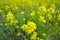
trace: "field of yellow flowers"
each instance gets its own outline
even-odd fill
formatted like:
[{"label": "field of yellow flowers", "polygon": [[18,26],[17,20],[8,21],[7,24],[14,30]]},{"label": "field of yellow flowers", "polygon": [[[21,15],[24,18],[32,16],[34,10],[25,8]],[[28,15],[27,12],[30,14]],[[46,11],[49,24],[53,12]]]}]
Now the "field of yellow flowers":
[{"label": "field of yellow flowers", "polygon": [[60,40],[60,4],[59,6],[60,2],[59,4],[60,1],[58,0],[0,0],[0,40]]}]

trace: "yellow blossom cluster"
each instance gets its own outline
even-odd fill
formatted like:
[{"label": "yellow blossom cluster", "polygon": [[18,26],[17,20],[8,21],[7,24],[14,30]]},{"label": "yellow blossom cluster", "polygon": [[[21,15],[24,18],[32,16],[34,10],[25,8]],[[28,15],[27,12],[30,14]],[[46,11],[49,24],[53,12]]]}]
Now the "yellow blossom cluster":
[{"label": "yellow blossom cluster", "polygon": [[41,12],[46,12],[47,10],[44,4],[43,6],[41,6],[37,9]]},{"label": "yellow blossom cluster", "polygon": [[12,20],[14,18],[14,14],[12,12],[8,12],[7,16],[6,14],[7,20]]},{"label": "yellow blossom cluster", "polygon": [[46,33],[43,33],[43,36],[47,36]]},{"label": "yellow blossom cluster", "polygon": [[37,36],[37,32],[33,32],[33,34],[31,36],[31,40],[36,40]]},{"label": "yellow blossom cluster", "polygon": [[39,19],[41,22],[46,23],[46,21],[43,16],[40,16]]},{"label": "yellow blossom cluster", "polygon": [[21,11],[20,13],[21,15],[25,14],[24,11]]},{"label": "yellow blossom cluster", "polygon": [[20,36],[21,35],[19,31],[16,35],[16,36]]},{"label": "yellow blossom cluster", "polygon": [[35,15],[35,11],[32,11],[30,14],[30,16],[34,17]]},{"label": "yellow blossom cluster", "polygon": [[32,33],[35,29],[36,31],[36,27],[37,27],[35,23],[31,21],[28,21],[27,24],[23,24],[21,28],[21,29],[27,33],[28,34]]},{"label": "yellow blossom cluster", "polygon": [[16,25],[18,22],[18,20],[11,20],[10,23],[12,25]]},{"label": "yellow blossom cluster", "polygon": [[51,20],[52,20],[52,15],[51,14],[47,14],[48,19]]},{"label": "yellow blossom cluster", "polygon": [[49,14],[53,13],[54,15],[55,11],[55,8],[51,7],[48,9],[47,8],[48,13],[51,13]]}]

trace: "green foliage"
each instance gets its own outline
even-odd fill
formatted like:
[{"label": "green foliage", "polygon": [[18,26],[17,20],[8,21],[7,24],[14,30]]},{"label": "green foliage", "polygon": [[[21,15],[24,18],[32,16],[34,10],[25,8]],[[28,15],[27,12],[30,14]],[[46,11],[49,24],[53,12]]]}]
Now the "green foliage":
[{"label": "green foliage", "polygon": [[53,0],[21,0],[23,1],[19,0],[0,0],[0,40],[59,40],[60,38],[60,10],[59,8],[60,6],[59,7],[60,2],[59,4],[60,1],[56,0],[58,1],[56,2]]}]

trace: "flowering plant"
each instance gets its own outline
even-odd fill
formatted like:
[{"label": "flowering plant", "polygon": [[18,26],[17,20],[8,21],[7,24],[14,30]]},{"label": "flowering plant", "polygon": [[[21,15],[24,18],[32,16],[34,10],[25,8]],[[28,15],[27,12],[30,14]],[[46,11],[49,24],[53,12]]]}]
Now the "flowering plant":
[{"label": "flowering plant", "polygon": [[[58,8],[54,2],[55,1],[49,1],[45,2],[46,0],[45,1],[37,0],[21,0],[23,1],[19,0],[9,0],[11,2],[8,2],[8,0],[2,1],[2,0],[0,2],[1,7],[0,5],[0,40],[56,40],[56,39],[59,40],[59,38],[60,36],[59,37],[55,39],[55,38],[54,35],[58,35],[56,34],[60,35],[60,9]],[[51,2],[53,3],[50,3]]]}]

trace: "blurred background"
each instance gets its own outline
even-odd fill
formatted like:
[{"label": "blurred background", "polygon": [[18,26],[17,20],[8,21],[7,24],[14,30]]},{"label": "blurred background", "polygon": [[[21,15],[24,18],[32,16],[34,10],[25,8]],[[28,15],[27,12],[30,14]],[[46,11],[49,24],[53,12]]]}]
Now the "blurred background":
[{"label": "blurred background", "polygon": [[[56,7],[56,14],[53,15],[57,15],[57,14],[60,14],[60,0],[0,0],[0,9],[4,10],[4,12],[2,12],[2,13],[6,13],[1,15],[0,18],[2,18],[2,20],[0,19],[0,23],[2,23],[3,20],[3,23],[4,23],[5,21],[4,21],[5,19],[4,19],[5,17],[2,17],[2,15],[6,15],[8,11],[9,12],[9,11],[12,11],[13,13],[17,13],[15,14],[16,17],[17,17],[17,19],[21,21],[21,24],[20,23],[18,24],[19,25],[19,24],[22,25],[24,22],[26,22],[26,21],[22,21],[19,19],[20,16],[19,16],[19,14],[17,14],[18,12],[22,10],[25,11],[26,13],[29,13],[30,11],[33,11],[33,12],[35,11],[37,12],[36,9],[39,9],[37,7],[41,6],[41,5],[46,5],[47,6],[48,5],[49,6],[49,5],[53,7]],[[21,39],[21,40],[25,40],[25,39],[21,39],[21,38],[25,38],[25,35],[24,32],[21,33],[22,36],[18,37],[15,36],[15,33],[14,33],[15,31],[18,30],[18,31],[21,31],[20,29],[16,29],[16,30],[14,30],[15,28],[12,27],[11,28],[10,27],[6,29],[4,26],[2,26],[0,27],[0,38],[6,38],[6,39],[3,39],[3,40],[7,40],[7,37],[9,38],[14,38],[14,40],[20,40]],[[51,27],[51,28],[53,31],[51,31],[48,29],[51,32],[46,35],[49,35],[46,39],[46,40],[60,40],[60,29],[59,28],[60,28],[60,20],[59,21],[57,21],[54,19],[53,22],[51,22],[53,24],[51,26],[47,24],[45,26],[47,25],[47,26],[49,26],[49,28]],[[39,35],[39,31],[40,31],[39,27],[37,30]],[[38,25],[39,23],[37,23],[37,21],[34,19],[34,22],[36,22]],[[58,24],[57,25],[54,25],[55,23],[54,22],[57,22]],[[26,17],[27,19],[29,19],[28,17],[30,16]],[[41,29],[43,31],[42,29],[43,29],[43,27]],[[10,34],[10,31],[11,31],[11,34]],[[9,35],[6,37],[6,35]],[[44,38],[44,37],[41,37],[41,38]],[[12,40],[12,39],[9,39],[9,40]],[[27,37],[30,36],[28,35]],[[6,9],[4,9],[6,7]],[[9,7],[11,7],[11,9]],[[57,11],[59,11],[59,13]],[[16,14],[18,15],[16,16]],[[55,26],[57,26],[56,28]],[[21,12],[24,13],[24,12]],[[29,14],[26,14],[29,15]],[[41,35],[42,33],[40,34]],[[36,4],[36,3],[38,3]],[[16,7],[14,8],[14,7]],[[34,7],[36,7],[34,8]],[[18,8],[20,8],[18,9]],[[9,30],[11,30],[9,31]],[[3,32],[3,31],[5,31]],[[9,33],[7,34],[7,33]],[[40,36],[38,35],[38,36]],[[15,38],[17,38],[15,39]],[[31,1],[32,1],[32,2]],[[33,5],[32,4],[33,4]],[[16,8],[16,9],[15,8]],[[30,8],[31,8],[31,9]],[[35,8],[36,8],[36,9]],[[48,8],[47,8],[48,9]],[[17,10],[16,9],[17,9]],[[0,10],[1,11],[1,10]],[[34,11],[33,10],[34,10]],[[1,13],[1,12],[0,13]],[[46,16],[46,15],[45,15]],[[36,18],[36,17],[35,18]],[[37,17],[38,18],[38,17]],[[56,17],[55,17],[56,18]],[[22,19],[22,18],[21,18]],[[23,22],[23,23],[22,22]],[[3,24],[4,25],[4,24]],[[54,27],[53,26],[54,26]],[[9,28],[10,28],[10,29]],[[8,31],[7,30],[8,30]],[[13,30],[13,31],[12,31]],[[5,33],[6,33],[6,34]],[[3,34],[4,34],[4,35]],[[27,35],[27,34],[26,34]],[[45,35],[45,34],[44,34]],[[50,34],[50,35],[49,35]],[[13,36],[12,35],[13,35]],[[9,37],[10,36],[10,37]]]}]

